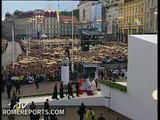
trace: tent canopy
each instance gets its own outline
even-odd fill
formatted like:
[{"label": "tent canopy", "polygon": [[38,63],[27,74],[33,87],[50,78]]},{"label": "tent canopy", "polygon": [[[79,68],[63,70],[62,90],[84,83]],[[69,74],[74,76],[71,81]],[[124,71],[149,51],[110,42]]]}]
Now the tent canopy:
[{"label": "tent canopy", "polygon": [[43,33],[41,37],[43,38],[45,38],[48,37],[44,34]]}]

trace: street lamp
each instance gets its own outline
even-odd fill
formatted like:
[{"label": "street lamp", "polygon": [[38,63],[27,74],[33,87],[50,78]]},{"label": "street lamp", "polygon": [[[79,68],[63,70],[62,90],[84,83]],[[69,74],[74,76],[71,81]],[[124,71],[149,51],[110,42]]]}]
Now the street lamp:
[{"label": "street lamp", "polygon": [[28,25],[29,32],[28,30],[29,35],[28,38],[29,36],[29,51],[30,49],[30,38],[31,40],[30,36],[31,32],[30,33],[31,29],[30,31],[31,27],[29,26],[32,24],[33,20],[32,18],[27,21]]},{"label": "street lamp", "polygon": [[51,16],[51,13],[56,11],[54,10],[47,10],[44,12],[48,12],[49,14],[49,28],[48,26],[49,31],[48,36],[50,40],[51,38],[51,31],[50,33],[51,29],[51,18],[50,20]]},{"label": "street lamp", "polygon": [[[73,57],[74,53],[73,55],[73,31],[74,33],[73,26],[73,9],[72,12],[72,74],[74,72],[74,68]],[[72,75],[72,77],[73,77],[73,76]]]},{"label": "street lamp", "polygon": [[42,24],[43,24],[44,16],[42,15],[37,15],[34,17],[35,23],[36,21],[37,31],[37,41],[38,39],[38,29],[39,27],[38,26]]},{"label": "street lamp", "polygon": [[[122,19],[124,19],[124,16],[119,16],[118,19],[120,24],[119,29],[119,42],[121,42],[122,30]],[[123,38],[122,36],[122,40],[123,42]]]},{"label": "street lamp", "polygon": [[67,24],[70,22],[66,21],[64,22],[65,26],[65,31],[66,37],[67,39]]}]

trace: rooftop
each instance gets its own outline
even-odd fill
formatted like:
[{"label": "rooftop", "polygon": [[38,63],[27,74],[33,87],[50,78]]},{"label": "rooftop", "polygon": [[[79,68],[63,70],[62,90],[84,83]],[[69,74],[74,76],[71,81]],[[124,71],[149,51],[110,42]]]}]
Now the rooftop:
[{"label": "rooftop", "polygon": [[[61,23],[65,23],[65,21],[68,25],[68,23],[71,24],[72,22],[72,16],[68,16],[60,15],[60,21]],[[75,24],[79,24],[80,23],[74,15],[73,17],[73,23]]]}]

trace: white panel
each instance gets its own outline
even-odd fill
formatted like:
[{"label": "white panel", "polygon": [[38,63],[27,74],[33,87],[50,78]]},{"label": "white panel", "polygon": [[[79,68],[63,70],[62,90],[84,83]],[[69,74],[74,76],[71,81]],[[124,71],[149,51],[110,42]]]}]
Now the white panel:
[{"label": "white panel", "polygon": [[69,80],[69,66],[61,66],[61,81],[63,81],[63,84],[66,85],[68,84]]}]

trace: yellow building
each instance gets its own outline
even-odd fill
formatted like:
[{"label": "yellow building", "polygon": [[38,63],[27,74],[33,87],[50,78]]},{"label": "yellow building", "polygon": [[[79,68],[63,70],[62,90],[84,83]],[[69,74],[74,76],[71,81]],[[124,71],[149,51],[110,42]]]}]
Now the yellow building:
[{"label": "yellow building", "polygon": [[119,23],[118,25],[120,36],[125,36],[129,34],[142,34],[144,33],[145,17],[145,0],[121,0],[120,4],[119,5],[119,18],[118,16]]}]

